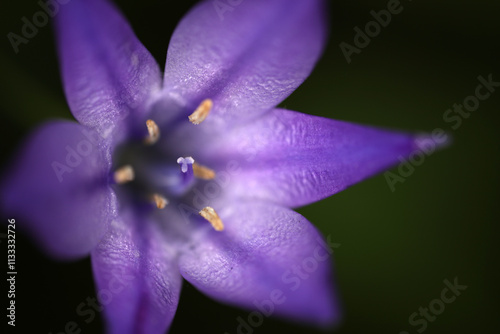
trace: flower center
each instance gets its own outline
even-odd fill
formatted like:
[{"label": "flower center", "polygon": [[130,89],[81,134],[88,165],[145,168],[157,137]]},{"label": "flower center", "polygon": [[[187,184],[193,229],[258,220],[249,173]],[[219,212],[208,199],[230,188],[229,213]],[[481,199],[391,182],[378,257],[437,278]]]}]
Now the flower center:
[{"label": "flower center", "polygon": [[[117,167],[113,175],[114,180],[118,186],[118,193],[127,192],[126,198],[133,198],[135,202],[145,202],[159,209],[165,208],[171,201],[182,202],[182,198],[194,185],[199,180],[210,180],[215,178],[216,174],[212,169],[196,163],[194,157],[180,157],[174,162],[171,158],[161,154],[155,146],[161,135],[160,127],[152,119],[146,121],[147,134],[142,143],[137,142],[129,143],[117,151]],[[212,100],[206,99],[200,105],[189,117],[190,122],[197,125],[204,121],[211,111],[213,104]],[[198,213],[209,222],[215,230],[222,231],[224,226],[216,211],[211,207],[207,206]]]}]

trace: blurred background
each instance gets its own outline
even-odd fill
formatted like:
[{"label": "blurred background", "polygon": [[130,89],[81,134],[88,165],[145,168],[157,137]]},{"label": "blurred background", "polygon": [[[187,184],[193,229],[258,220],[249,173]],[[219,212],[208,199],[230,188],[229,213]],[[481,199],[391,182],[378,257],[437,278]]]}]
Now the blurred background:
[{"label": "blurred background", "polygon": [[[499,296],[498,289],[499,155],[500,87],[454,130],[442,119],[445,111],[474,93],[480,76],[499,82],[498,49],[500,3],[494,0],[466,1],[442,1],[406,0],[401,3],[403,10],[364,47],[352,55],[349,64],[338,44],[343,42],[354,45],[355,27],[363,28],[373,18],[369,11],[387,9],[388,0],[331,1],[331,35],[326,51],[309,79],[281,105],[289,109],[326,117],[416,132],[442,128],[454,136],[453,146],[431,155],[392,191],[382,174],[334,196],[298,210],[334,242],[340,244],[334,255],[337,285],[341,295],[345,317],[335,333],[445,333],[498,332]],[[13,156],[21,140],[37,125],[50,118],[72,118],[63,95],[51,26],[46,26],[15,54],[7,38],[2,39],[0,58],[0,125],[2,170]],[[84,333],[102,333],[103,325],[101,317],[87,325],[75,312],[77,306],[95,293],[89,259],[68,263],[55,262],[43,254],[22,234],[17,235],[17,332],[60,333],[68,321],[76,321]],[[142,42],[163,67],[170,35],[178,22],[195,1],[116,0]],[[170,333],[236,333],[238,315],[246,319],[248,312],[219,304],[198,293],[192,286],[185,283],[177,313]],[[410,315],[440,298],[446,279],[452,282],[455,278],[468,288],[423,328],[409,323]],[[17,0],[3,4],[0,34],[20,33],[23,16],[30,17],[41,8],[35,1]],[[321,330],[267,317],[262,326],[254,329],[254,333],[325,333]],[[1,309],[5,310],[6,297],[1,298]],[[4,253],[6,242],[2,237],[1,249]]]}]

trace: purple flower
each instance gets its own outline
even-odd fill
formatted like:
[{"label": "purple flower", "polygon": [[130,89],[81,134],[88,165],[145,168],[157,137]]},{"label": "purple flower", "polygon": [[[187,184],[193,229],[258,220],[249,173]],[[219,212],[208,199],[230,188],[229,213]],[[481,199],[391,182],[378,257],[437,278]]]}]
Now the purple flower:
[{"label": "purple flower", "polygon": [[61,7],[55,21],[64,88],[71,111],[79,123],[67,121],[52,121],[38,128],[28,141],[4,181],[2,188],[2,206],[23,221],[26,229],[45,250],[56,257],[73,259],[90,254],[96,283],[111,333],[161,333],[167,330],[175,314],[183,277],[202,292],[219,301],[265,313],[323,325],[335,323],[339,317],[338,295],[332,290],[331,250],[314,227],[303,217],[290,209],[317,201],[340,191],[397,163],[400,156],[407,156],[418,148],[416,137],[274,108],[299,86],[309,74],[322,51],[326,37],[324,1],[257,0],[233,2],[233,6],[217,1],[200,2],[180,23],[171,39],[163,78],[157,63],[135,36],[125,20],[111,4],[103,0],[73,0]]}]

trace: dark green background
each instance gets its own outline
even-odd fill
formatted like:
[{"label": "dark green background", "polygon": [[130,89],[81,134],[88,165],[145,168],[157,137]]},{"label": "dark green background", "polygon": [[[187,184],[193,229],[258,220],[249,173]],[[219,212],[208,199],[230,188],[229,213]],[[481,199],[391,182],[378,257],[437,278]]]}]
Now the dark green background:
[{"label": "dark green background", "polygon": [[[290,109],[327,117],[412,131],[429,131],[439,127],[451,132],[455,140],[451,147],[428,157],[403,184],[398,184],[392,193],[382,174],[332,197],[299,210],[326,235],[341,245],[335,252],[337,279],[345,313],[344,321],[336,333],[418,333],[408,322],[409,315],[440,296],[444,279],[457,280],[468,287],[434,322],[429,323],[425,333],[474,333],[498,331],[498,223],[499,153],[498,128],[500,105],[500,89],[487,100],[455,131],[442,119],[444,111],[474,93],[478,76],[491,74],[499,82],[498,48],[500,3],[495,0],[469,1],[403,1],[404,10],[348,65],[339,48],[339,42],[353,43],[355,25],[362,27],[371,19],[370,10],[385,9],[387,1],[343,1],[332,1],[330,42],[314,73],[283,105]],[[40,7],[33,1],[10,1],[3,4],[0,31],[2,35],[0,93],[2,167],[13,154],[20,140],[37,124],[49,118],[59,117],[72,118],[63,96],[51,28],[45,26],[16,56],[5,37],[9,31],[20,33],[21,17],[33,15]],[[71,263],[58,263],[47,258],[36,249],[26,237],[17,239],[18,290],[17,299],[17,333],[29,328],[38,333],[60,332],[69,320],[77,320],[85,333],[100,333],[102,326],[101,319],[86,325],[75,313],[76,306],[88,297],[95,296],[89,259]],[[174,1],[149,0],[137,2],[121,0],[117,2],[129,19],[138,36],[162,65],[171,33],[178,21],[191,5],[192,1]],[[208,299],[186,284],[171,333],[203,332],[214,333],[236,333],[236,316],[246,317],[248,312],[221,305]],[[254,333],[315,333],[314,329],[275,319],[267,319]],[[2,304],[7,299],[2,291]]]}]

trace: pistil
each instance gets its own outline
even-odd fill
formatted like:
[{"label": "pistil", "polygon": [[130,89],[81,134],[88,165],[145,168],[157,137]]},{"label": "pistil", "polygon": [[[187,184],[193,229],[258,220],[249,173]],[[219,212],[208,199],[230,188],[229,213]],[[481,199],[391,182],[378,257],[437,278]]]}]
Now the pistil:
[{"label": "pistil", "polygon": [[188,171],[188,165],[193,165],[195,161],[194,160],[192,157],[188,157],[184,158],[185,157],[180,157],[177,159],[177,163],[180,165],[182,173],[187,173]]}]

